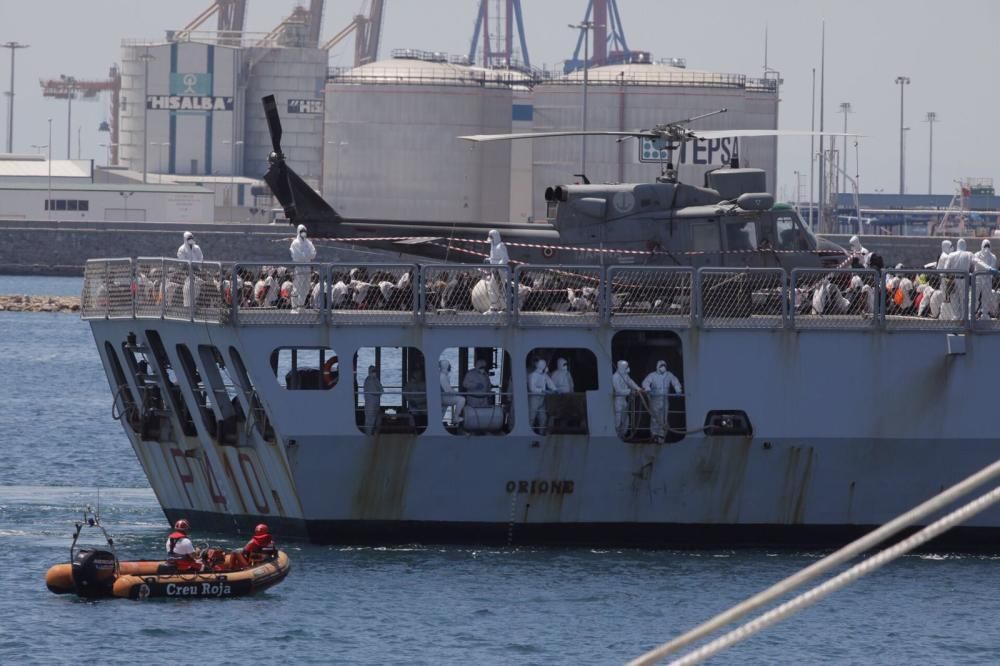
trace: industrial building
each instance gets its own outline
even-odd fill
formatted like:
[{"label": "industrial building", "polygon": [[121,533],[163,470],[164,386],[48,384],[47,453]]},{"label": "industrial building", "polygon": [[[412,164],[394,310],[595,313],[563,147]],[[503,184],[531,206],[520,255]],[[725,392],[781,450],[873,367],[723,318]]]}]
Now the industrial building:
[{"label": "industrial building", "polygon": [[512,79],[507,73],[476,70],[458,62],[450,62],[443,54],[404,50],[394,52],[393,58],[333,73],[326,89],[326,153],[323,194],[342,215],[365,218],[459,222],[471,220],[507,221],[510,207],[510,147],[506,142],[477,146],[457,139],[460,134],[510,133],[512,125]]}]

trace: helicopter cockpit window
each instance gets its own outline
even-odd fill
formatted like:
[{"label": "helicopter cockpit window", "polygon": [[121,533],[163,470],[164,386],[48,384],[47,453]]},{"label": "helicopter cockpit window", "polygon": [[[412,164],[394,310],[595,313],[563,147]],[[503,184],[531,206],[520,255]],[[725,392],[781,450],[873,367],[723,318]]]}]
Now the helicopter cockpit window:
[{"label": "helicopter cockpit window", "polygon": [[725,223],[725,233],[727,244],[727,250],[731,251],[754,250],[758,248],[756,223],[753,221],[745,221],[734,221]]},{"label": "helicopter cockpit window", "polygon": [[776,217],[776,226],[778,249],[794,251],[801,250],[808,250],[809,247],[806,234],[800,224],[791,215],[780,215]]},{"label": "helicopter cockpit window", "polygon": [[691,226],[692,240],[692,250],[700,252],[718,253],[721,248],[718,225],[714,220],[706,222],[693,222]]}]

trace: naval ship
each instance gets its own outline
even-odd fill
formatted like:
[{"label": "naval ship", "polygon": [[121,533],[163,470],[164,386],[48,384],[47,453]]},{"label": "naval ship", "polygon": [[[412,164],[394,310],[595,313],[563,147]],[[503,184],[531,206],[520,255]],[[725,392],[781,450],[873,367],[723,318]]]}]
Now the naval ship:
[{"label": "naval ship", "polygon": [[[86,264],[81,316],[90,323],[121,424],[168,519],[188,518],[199,529],[247,531],[264,520],[282,537],[351,544],[464,543],[679,547],[790,545],[803,547],[843,542],[891,518],[995,460],[1000,450],[985,416],[1000,352],[1000,325],[981,304],[994,297],[991,276],[932,270],[879,272],[865,268],[605,265],[360,264],[231,265],[160,258],[93,259]],[[943,537],[951,547],[991,547],[999,533],[1000,512],[993,508]],[[663,382],[661,364],[674,380]]]}]

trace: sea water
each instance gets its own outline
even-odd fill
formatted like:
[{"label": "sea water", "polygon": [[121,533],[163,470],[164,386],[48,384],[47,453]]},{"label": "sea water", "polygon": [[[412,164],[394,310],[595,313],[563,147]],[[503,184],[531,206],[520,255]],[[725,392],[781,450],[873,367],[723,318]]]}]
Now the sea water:
[{"label": "sea water", "polygon": [[[411,546],[398,548],[328,547],[285,542],[293,567],[286,581],[256,597],[230,600],[85,601],[47,592],[43,576],[50,565],[67,559],[73,523],[87,505],[98,506],[122,557],[151,557],[161,553],[169,527],[112,412],[112,397],[87,324],[72,314],[0,313],[0,621],[0,664],[48,663],[201,663],[610,664],[621,663],[678,634],[825,555],[819,552],[748,550],[698,551]],[[714,663],[996,664],[1000,660],[1000,557],[934,553],[908,556],[726,653]],[[0,278],[0,293],[52,294],[77,292],[80,285],[53,278]],[[194,526],[195,541],[234,546],[242,542],[224,535],[203,534]]]}]

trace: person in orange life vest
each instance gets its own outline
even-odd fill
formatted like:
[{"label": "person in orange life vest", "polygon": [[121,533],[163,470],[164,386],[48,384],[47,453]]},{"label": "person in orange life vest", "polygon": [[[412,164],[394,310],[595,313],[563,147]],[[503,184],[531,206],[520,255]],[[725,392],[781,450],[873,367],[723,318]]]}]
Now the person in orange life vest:
[{"label": "person in orange life vest", "polygon": [[266,524],[261,523],[255,527],[253,538],[247,543],[243,550],[243,555],[251,562],[257,562],[272,558],[277,555],[277,548]]},{"label": "person in orange life vest", "polygon": [[179,571],[200,571],[202,565],[198,560],[198,554],[188,535],[190,527],[187,519],[179,519],[174,526],[174,530],[169,536],[166,543],[166,547],[168,555],[168,561],[176,566]]},{"label": "person in orange life vest", "polygon": [[266,524],[261,523],[255,527],[253,538],[246,545],[242,551],[233,551],[227,555],[227,565],[230,570],[241,570],[276,556],[277,548]]}]

